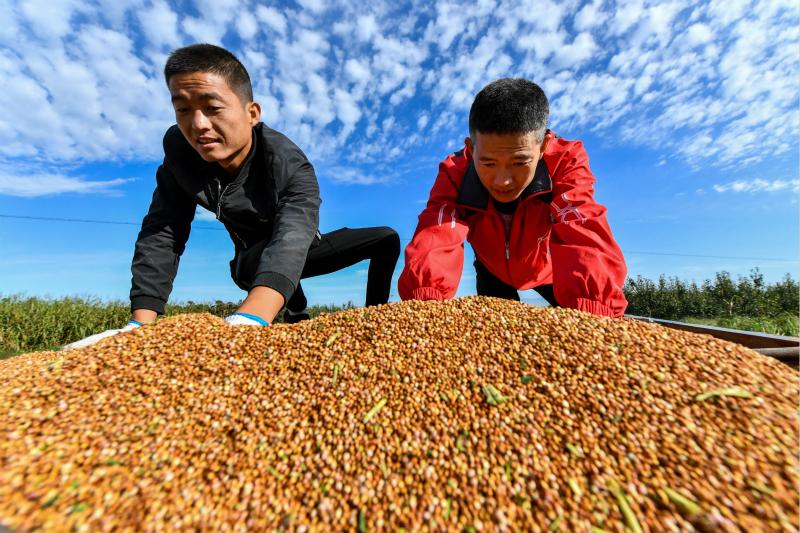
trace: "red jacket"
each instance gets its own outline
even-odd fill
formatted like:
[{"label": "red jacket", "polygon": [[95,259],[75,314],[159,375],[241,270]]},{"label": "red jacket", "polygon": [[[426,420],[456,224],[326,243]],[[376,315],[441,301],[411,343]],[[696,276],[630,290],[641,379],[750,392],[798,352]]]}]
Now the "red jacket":
[{"label": "red jacket", "polygon": [[405,266],[397,284],[401,299],[440,300],[455,297],[463,268],[465,239],[472,245],[479,260],[493,275],[521,291],[552,282],[556,299],[561,306],[619,318],[628,304],[621,288],[627,272],[622,252],[614,239],[605,216],[606,208],[595,202],[593,196],[594,177],[589,167],[588,158],[581,142],[552,138],[536,169],[534,178],[521,195],[507,240],[503,223],[487,191],[479,180],[467,147],[445,159],[441,164],[426,207],[421,214],[414,237],[405,250]]}]

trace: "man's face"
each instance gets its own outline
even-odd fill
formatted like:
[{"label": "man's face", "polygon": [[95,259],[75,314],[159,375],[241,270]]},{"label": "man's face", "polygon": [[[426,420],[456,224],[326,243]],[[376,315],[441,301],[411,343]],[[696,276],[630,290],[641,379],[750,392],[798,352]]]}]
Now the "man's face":
[{"label": "man's face", "polygon": [[474,138],[465,140],[472,153],[476,170],[481,182],[495,200],[502,202],[510,202],[517,199],[534,178],[536,167],[550,139],[547,135],[542,143],[537,142],[534,132],[525,133],[487,134],[476,132]]},{"label": "man's face", "polygon": [[168,82],[178,126],[187,140],[205,161],[216,162],[225,170],[232,174],[236,173],[249,152],[252,142],[252,128],[260,119],[260,105],[254,102],[243,103],[224,78],[216,74],[203,72],[174,74]]}]

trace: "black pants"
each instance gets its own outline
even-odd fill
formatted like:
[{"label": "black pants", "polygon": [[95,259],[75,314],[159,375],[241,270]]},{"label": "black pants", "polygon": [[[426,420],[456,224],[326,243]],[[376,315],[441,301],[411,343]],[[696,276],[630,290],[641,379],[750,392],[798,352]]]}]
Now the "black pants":
[{"label": "black pants", "polygon": [[[476,259],[474,263],[476,271],[476,287],[478,295],[483,296],[491,296],[506,299],[520,301],[518,290],[499,279],[493,274],[481,263]],[[552,306],[557,307],[559,306],[555,298],[552,284],[535,287],[534,290]]]},{"label": "black pants", "polygon": [[[366,259],[370,259],[366,292],[366,306],[388,303],[393,273],[400,253],[400,240],[398,234],[389,227],[352,228],[344,228],[321,235],[320,239],[315,239],[310,248],[302,274],[301,279],[327,274],[340,270]],[[293,312],[303,311],[307,306],[307,299],[299,282],[297,288],[286,304],[287,309]]]}]

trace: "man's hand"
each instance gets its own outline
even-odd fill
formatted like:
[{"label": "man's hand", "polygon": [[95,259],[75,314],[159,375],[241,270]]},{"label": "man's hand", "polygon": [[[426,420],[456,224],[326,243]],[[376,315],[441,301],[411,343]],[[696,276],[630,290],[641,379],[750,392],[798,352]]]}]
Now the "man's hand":
[{"label": "man's hand", "polygon": [[92,345],[105,338],[121,333],[126,332],[141,326],[142,324],[132,319],[124,328],[107,330],[101,333],[95,334],[80,340],[66,345],[61,348],[61,350],[79,349]]},{"label": "man's hand", "polygon": [[241,305],[237,312],[238,314],[253,315],[262,319],[267,322],[272,322],[277,314],[284,305],[284,298],[280,293],[270,287],[262,286],[256,286],[250,290],[247,297]]},{"label": "man's hand", "polygon": [[270,323],[258,316],[246,313],[236,312],[226,317],[224,322],[234,326],[268,326]]},{"label": "man's hand", "polygon": [[145,325],[155,321],[158,316],[156,312],[148,309],[137,309],[133,310],[131,319],[136,322],[140,323],[141,325]]}]

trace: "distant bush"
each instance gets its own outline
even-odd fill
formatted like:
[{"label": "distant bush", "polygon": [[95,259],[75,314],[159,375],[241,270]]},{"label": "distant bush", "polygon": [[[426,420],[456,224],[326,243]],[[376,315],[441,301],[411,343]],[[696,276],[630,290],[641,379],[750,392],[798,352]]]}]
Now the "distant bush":
[{"label": "distant bush", "polygon": [[749,276],[733,280],[727,271],[716,273],[714,280],[707,280],[699,285],[694,282],[688,283],[675,277],[662,276],[655,282],[641,276],[627,280],[624,289],[629,304],[627,314],[672,320],[678,320],[688,317],[706,317],[718,319],[740,317],[768,317],[772,319],[788,316],[784,321],[797,317],[800,306],[800,285],[787,274],[780,282],[766,285],[763,275],[758,269],[753,269]]}]

